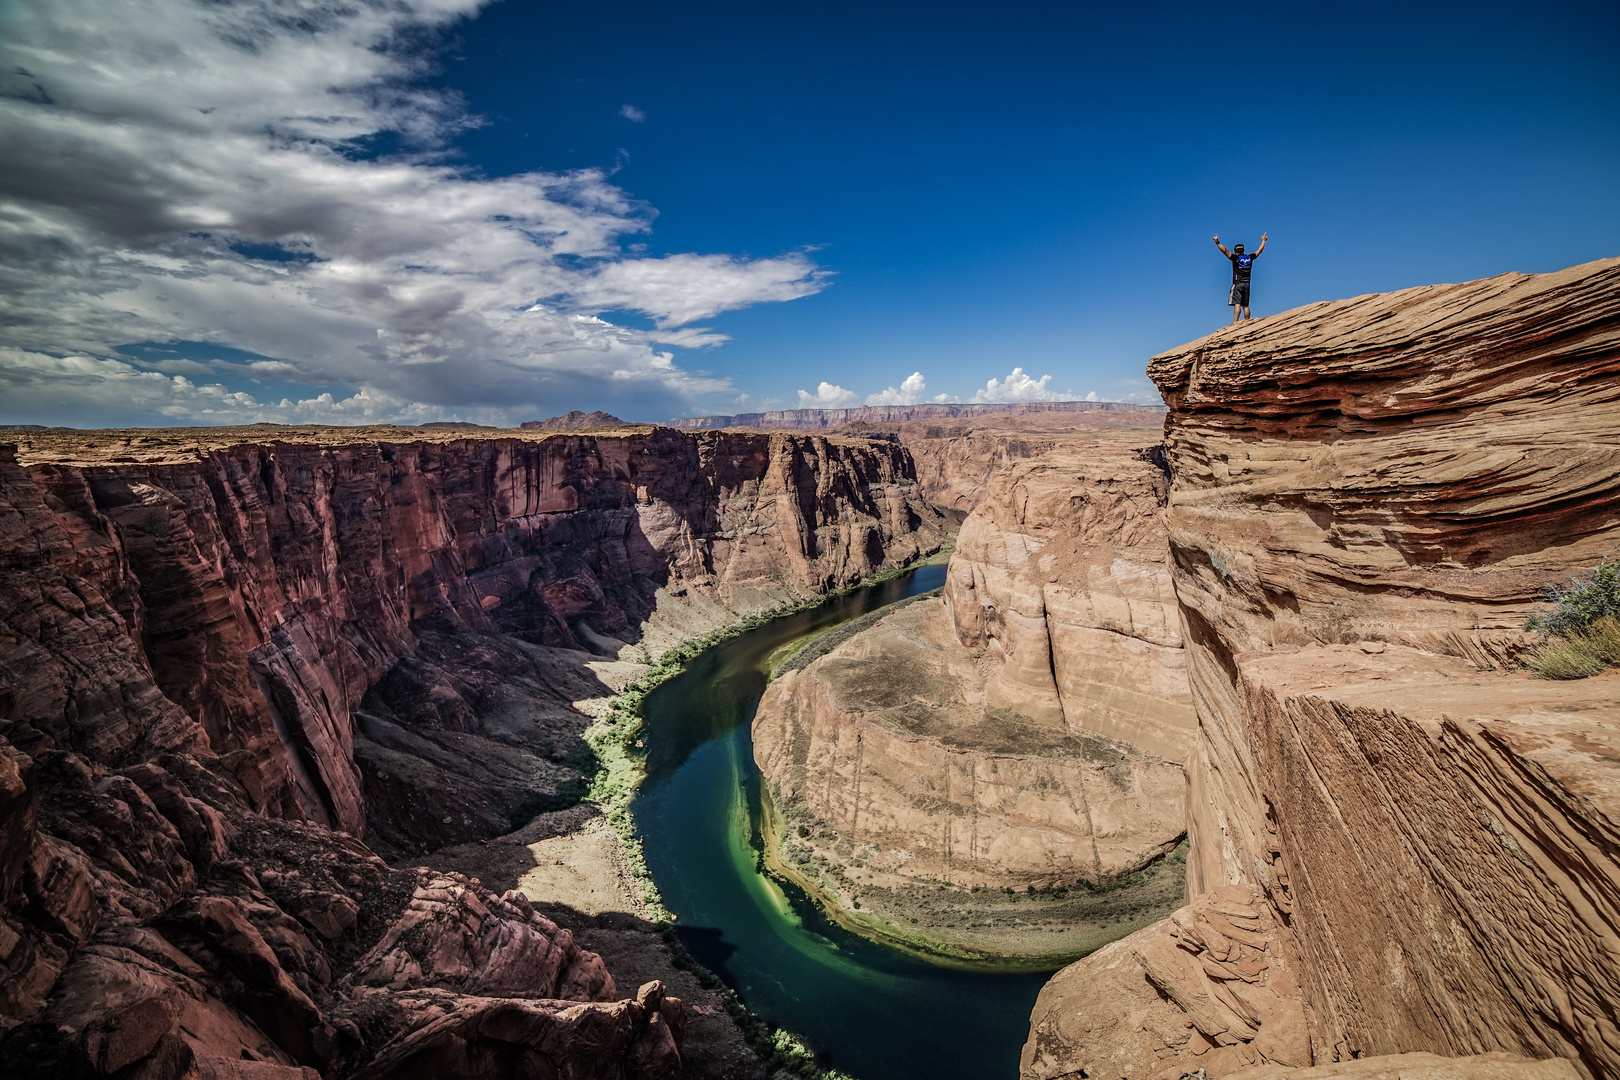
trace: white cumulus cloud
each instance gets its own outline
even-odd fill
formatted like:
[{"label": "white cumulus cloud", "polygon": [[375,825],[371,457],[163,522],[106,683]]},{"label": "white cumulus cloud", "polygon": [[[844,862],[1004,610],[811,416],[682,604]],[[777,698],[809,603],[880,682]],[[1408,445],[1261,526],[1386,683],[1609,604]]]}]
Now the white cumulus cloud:
[{"label": "white cumulus cloud", "polygon": [[822,381],[818,387],[817,393],[813,395],[802,389],[797,391],[799,409],[831,409],[855,407],[859,402],[859,396],[854,392],[837,385]]},{"label": "white cumulus cloud", "polygon": [[925,402],[936,403],[954,403],[959,399],[952,395],[941,393],[929,397],[926,393],[926,383],[923,374],[919,370],[908,377],[897,387],[891,386],[880,392],[869,395],[865,400],[865,404],[873,406],[880,405],[911,405]]},{"label": "white cumulus cloud", "polygon": [[334,424],[413,423],[446,418],[497,424],[509,422],[499,409],[485,408],[450,410],[364,388],[342,397],[324,391],[304,397],[260,396],[197,377],[137,367],[125,360],[76,354],[58,356],[0,346],[0,386],[8,407],[20,416],[50,419],[51,406],[65,398],[73,398],[78,426],[120,426],[131,414],[140,416],[146,425],[245,424],[261,422]]},{"label": "white cumulus cloud", "polygon": [[[407,420],[456,414],[517,421],[564,400],[658,416],[686,410],[696,395],[733,390],[728,381],[685,370],[666,347],[709,348],[727,339],[695,322],[751,304],[807,297],[824,286],[824,273],[802,252],[752,260],[723,254],[642,255],[630,239],[648,232],[654,213],[594,170],[489,177],[446,163],[450,140],[477,121],[453,94],[420,88],[431,58],[420,45],[477,11],[481,0],[234,0],[129,0],[12,0],[0,10],[0,242],[0,420],[66,422],[103,413],[135,422],[325,415]],[[158,368],[119,346],[138,342],[203,342],[249,353],[274,370],[231,361],[210,364],[211,379]],[[268,405],[246,384],[269,376],[311,391]],[[644,315],[654,329],[622,325],[618,311]],[[386,136],[406,149],[378,155]]]},{"label": "white cumulus cloud", "polygon": [[644,110],[632,104],[626,103],[618,110],[621,117],[634,123],[641,123],[645,121],[647,115]]},{"label": "white cumulus cloud", "polygon": [[1062,401],[1075,400],[1076,396],[1071,390],[1055,391],[1050,389],[1051,375],[1044,375],[1037,379],[1027,375],[1021,367],[1015,367],[1005,380],[990,378],[983,389],[976,391],[971,400],[976,403],[1012,403],[1042,401]]}]

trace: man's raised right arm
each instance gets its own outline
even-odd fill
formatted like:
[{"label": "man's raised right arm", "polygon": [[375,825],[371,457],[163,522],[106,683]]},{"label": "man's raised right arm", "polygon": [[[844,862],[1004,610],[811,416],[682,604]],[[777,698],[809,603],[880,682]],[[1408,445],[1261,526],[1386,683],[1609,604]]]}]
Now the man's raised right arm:
[{"label": "man's raised right arm", "polygon": [[1228,259],[1232,258],[1232,252],[1221,243],[1217,234],[1212,237],[1212,238],[1219,249]]}]

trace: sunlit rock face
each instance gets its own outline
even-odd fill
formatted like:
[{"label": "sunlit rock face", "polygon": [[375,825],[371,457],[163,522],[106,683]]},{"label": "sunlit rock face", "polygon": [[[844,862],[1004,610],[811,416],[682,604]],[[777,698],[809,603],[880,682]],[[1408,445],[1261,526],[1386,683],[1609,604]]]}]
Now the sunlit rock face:
[{"label": "sunlit rock face", "polygon": [[[799,858],[827,895],[852,908],[858,893],[866,909],[938,937],[960,939],[960,916],[930,928],[896,899],[893,912],[880,908],[909,884],[949,890],[1111,883],[1170,853],[1183,834],[1184,781],[1180,764],[1192,744],[1194,718],[1169,571],[1164,516],[1168,485],[1153,432],[1079,433],[1030,461],[1014,461],[996,476],[959,534],[942,600],[924,600],[895,611],[812,663],[779,677],[763,698],[753,726],[755,757],[786,815],[803,824],[800,839],[783,838],[783,859]],[[964,921],[991,924],[1004,913],[987,911]],[[1034,947],[1010,940],[1007,952]]]},{"label": "sunlit rock face", "polygon": [[1188,687],[1180,623],[1171,582],[1165,516],[1168,482],[1157,440],[1136,432],[1074,440],[1033,460],[1012,465],[993,482],[985,500],[963,525],[944,591],[959,642],[985,651],[994,670],[985,686],[986,702],[1077,734],[1087,733],[1121,741],[1170,761],[1183,761],[1191,745],[1195,721]]},{"label": "sunlit rock face", "polygon": [[938,599],[908,605],[802,670],[785,674],[768,691],[754,719],[755,756],[779,800],[834,831],[874,870],[929,883],[995,887],[1110,882],[1173,849],[1181,834],[1182,778],[1177,765],[1110,740],[1074,735],[988,702],[982,660],[955,641],[947,613]]},{"label": "sunlit rock face", "polygon": [[588,717],[575,703],[613,692],[598,675],[791,599],[806,598],[939,548],[944,519],[918,497],[910,458],[894,443],[824,437],[634,429],[602,434],[477,437],[378,430],[262,430],[38,434],[0,452],[0,1060],[7,1074],[286,1077],[329,1075],[679,1075],[683,1007],[654,983],[623,999],[601,960],[513,892],[502,897],[463,877],[391,868],[358,838],[368,833],[410,852],[505,829],[525,796],[554,795]]},{"label": "sunlit rock face", "polygon": [[[1315,1064],[1419,1050],[1448,1057],[1493,1052],[1564,1059],[1583,1076],[1620,1073],[1620,956],[1620,674],[1551,685],[1514,666],[1532,642],[1520,627],[1547,587],[1615,552],[1620,529],[1620,259],[1544,275],[1514,275],[1314,305],[1223,331],[1153,359],[1149,369],[1171,408],[1164,441],[1172,479],[1168,515],[1172,571],[1199,725],[1188,769],[1189,895],[1194,907],[1241,888],[1299,986]],[[1172,1042],[1142,1030],[1084,1033],[1063,1018],[1080,1000],[1052,990],[1037,1009],[1035,1026],[1069,1042],[1068,1063],[1141,1057],[1222,1076],[1245,1065],[1308,1063],[1275,1052],[1248,971],[1203,964],[1216,998],[1253,1004],[1242,1027],[1197,1014],[1196,972],[1154,971],[1145,942],[1128,962],[1082,960],[1066,984],[1133,1001],[1144,979],[1179,1007],[1203,1041]],[[1060,1075],[1063,1060],[1031,1041],[1026,1075]]]}]

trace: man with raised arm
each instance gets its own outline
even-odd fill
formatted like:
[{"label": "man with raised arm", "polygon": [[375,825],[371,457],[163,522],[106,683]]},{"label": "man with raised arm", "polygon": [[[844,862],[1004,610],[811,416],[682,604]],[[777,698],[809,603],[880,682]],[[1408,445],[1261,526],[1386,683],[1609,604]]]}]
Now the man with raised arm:
[{"label": "man with raised arm", "polygon": [[1263,233],[1259,247],[1252,253],[1245,254],[1245,245],[1239,243],[1229,250],[1221,243],[1217,233],[1213,238],[1218,248],[1232,262],[1232,283],[1228,302],[1233,308],[1233,324],[1242,319],[1252,319],[1250,308],[1250,291],[1252,263],[1264,250],[1269,235]]}]

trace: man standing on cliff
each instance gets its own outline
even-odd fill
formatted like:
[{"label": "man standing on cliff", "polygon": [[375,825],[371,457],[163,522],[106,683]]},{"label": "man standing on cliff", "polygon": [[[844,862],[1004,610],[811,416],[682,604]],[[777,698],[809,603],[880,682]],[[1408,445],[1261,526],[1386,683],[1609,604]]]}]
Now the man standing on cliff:
[{"label": "man standing on cliff", "polygon": [[1263,233],[1259,247],[1252,254],[1246,254],[1244,244],[1238,243],[1230,251],[1221,243],[1217,233],[1213,238],[1218,248],[1232,262],[1232,282],[1228,304],[1233,307],[1233,325],[1241,319],[1252,319],[1250,308],[1250,291],[1252,263],[1264,250],[1269,235]]}]

